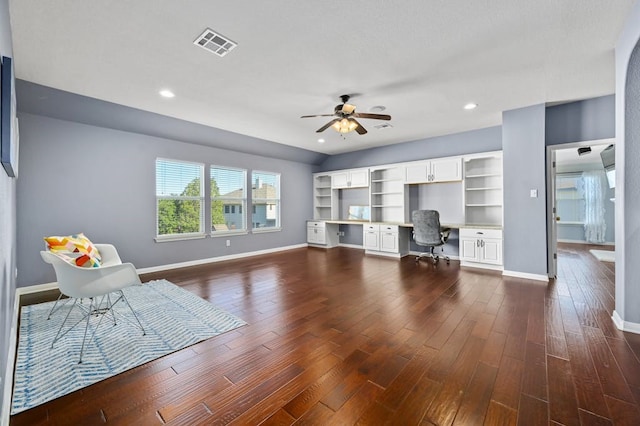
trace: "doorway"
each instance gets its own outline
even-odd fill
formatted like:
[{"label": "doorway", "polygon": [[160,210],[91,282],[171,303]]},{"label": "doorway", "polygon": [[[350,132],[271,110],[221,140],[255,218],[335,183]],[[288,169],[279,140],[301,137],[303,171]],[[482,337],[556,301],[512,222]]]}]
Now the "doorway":
[{"label": "doorway", "polygon": [[614,179],[611,183],[607,178],[601,152],[614,143],[614,138],[550,146],[547,147],[547,184],[548,262],[549,278],[557,277],[558,242],[570,244],[595,244],[602,245],[602,251],[612,251],[615,239],[615,187]]}]

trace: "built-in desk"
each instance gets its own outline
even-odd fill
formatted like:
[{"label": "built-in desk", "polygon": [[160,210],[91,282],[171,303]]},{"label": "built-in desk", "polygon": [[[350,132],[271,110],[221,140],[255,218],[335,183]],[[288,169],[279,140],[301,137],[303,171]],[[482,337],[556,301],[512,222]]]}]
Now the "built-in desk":
[{"label": "built-in desk", "polygon": [[[400,258],[410,253],[411,232],[413,227],[413,223],[385,222],[376,222],[352,220],[328,220],[324,221],[308,221],[308,245],[329,248],[339,245],[340,225],[351,225],[362,226],[363,238],[362,248],[369,254]],[[459,230],[459,258],[462,266],[469,266],[490,269],[502,269],[502,227],[498,225],[489,225],[454,223],[442,223],[440,226]]]}]

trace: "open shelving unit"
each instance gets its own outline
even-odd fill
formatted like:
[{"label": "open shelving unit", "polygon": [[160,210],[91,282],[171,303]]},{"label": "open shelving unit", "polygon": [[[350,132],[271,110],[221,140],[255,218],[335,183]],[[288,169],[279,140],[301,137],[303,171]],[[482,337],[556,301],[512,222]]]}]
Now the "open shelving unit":
[{"label": "open shelving unit", "polygon": [[471,158],[465,159],[464,165],[465,199],[465,222],[468,224],[483,225],[502,225],[503,211],[503,190],[502,159],[502,155],[493,155],[495,156]]},{"label": "open shelving unit", "polygon": [[331,176],[327,174],[314,175],[314,220],[331,220],[334,205],[333,196],[331,185]]},{"label": "open shelving unit", "polygon": [[405,168],[398,166],[371,170],[370,181],[370,194],[371,220],[374,222],[400,223],[405,222],[405,207],[408,203],[408,195],[404,184],[405,178]]}]

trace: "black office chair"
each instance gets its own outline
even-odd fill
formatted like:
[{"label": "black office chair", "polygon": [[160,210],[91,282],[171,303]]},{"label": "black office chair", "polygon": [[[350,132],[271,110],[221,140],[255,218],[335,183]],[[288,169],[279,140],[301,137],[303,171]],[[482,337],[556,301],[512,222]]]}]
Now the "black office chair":
[{"label": "black office chair", "polygon": [[[439,216],[439,212],[435,210],[416,210],[412,212],[413,232],[413,238],[417,245],[422,246],[429,247],[430,251],[422,253],[416,257],[416,263],[424,256],[430,257],[435,265],[439,260],[439,256],[435,252],[435,247],[442,246],[445,244],[449,236],[451,229],[441,227]],[[443,254],[444,258],[449,265],[450,260],[449,257]]]}]

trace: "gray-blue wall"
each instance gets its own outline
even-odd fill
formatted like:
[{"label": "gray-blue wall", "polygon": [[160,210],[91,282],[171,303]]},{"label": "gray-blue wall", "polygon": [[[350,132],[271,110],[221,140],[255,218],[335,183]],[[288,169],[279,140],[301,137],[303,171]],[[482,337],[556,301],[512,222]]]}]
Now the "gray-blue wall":
[{"label": "gray-blue wall", "polygon": [[[547,276],[546,188],[545,161],[545,106],[541,104],[534,106],[503,112],[503,169],[504,201],[504,270],[508,271]],[[531,197],[530,190],[537,190],[536,198]]]},{"label": "gray-blue wall", "polygon": [[413,141],[330,156],[319,167],[319,171],[325,171],[364,167],[410,161],[493,151],[498,151],[502,149],[501,135],[501,126],[492,127],[448,135]]},{"label": "gray-blue wall", "polygon": [[640,263],[637,258],[640,250],[640,163],[640,2],[637,1],[630,13],[616,45],[616,179],[616,275],[615,314],[620,320],[635,324],[636,333],[640,331],[640,287],[638,279],[640,275]]},{"label": "gray-blue wall", "polygon": [[576,142],[611,138],[615,137],[615,95],[610,95],[549,107],[546,110],[545,140],[547,145],[553,145]]},{"label": "gray-blue wall", "polygon": [[[20,179],[18,185],[18,276],[18,287],[55,281],[54,269],[40,260],[39,251],[43,249],[43,237],[47,235],[62,235],[83,232],[94,242],[107,242],[115,245],[124,261],[132,262],[137,268],[149,267],[306,243],[305,219],[312,217],[312,164],[271,158],[267,161],[261,156],[72,122],[20,112],[19,116],[21,129]],[[159,243],[154,242],[156,230],[155,161],[158,157],[213,164],[245,169],[277,172],[281,174],[282,231]],[[231,240],[231,246],[226,248],[225,239]]]},{"label": "gray-blue wall", "polygon": [[[14,313],[13,308],[15,297],[16,280],[14,274],[16,262],[16,179],[9,178],[2,167],[0,167],[0,408],[3,400],[3,392],[6,380],[10,378],[12,373],[6,370],[10,337],[12,332],[11,324]],[[12,57],[12,42],[10,24],[8,0],[0,0],[0,52],[2,56]]]}]

